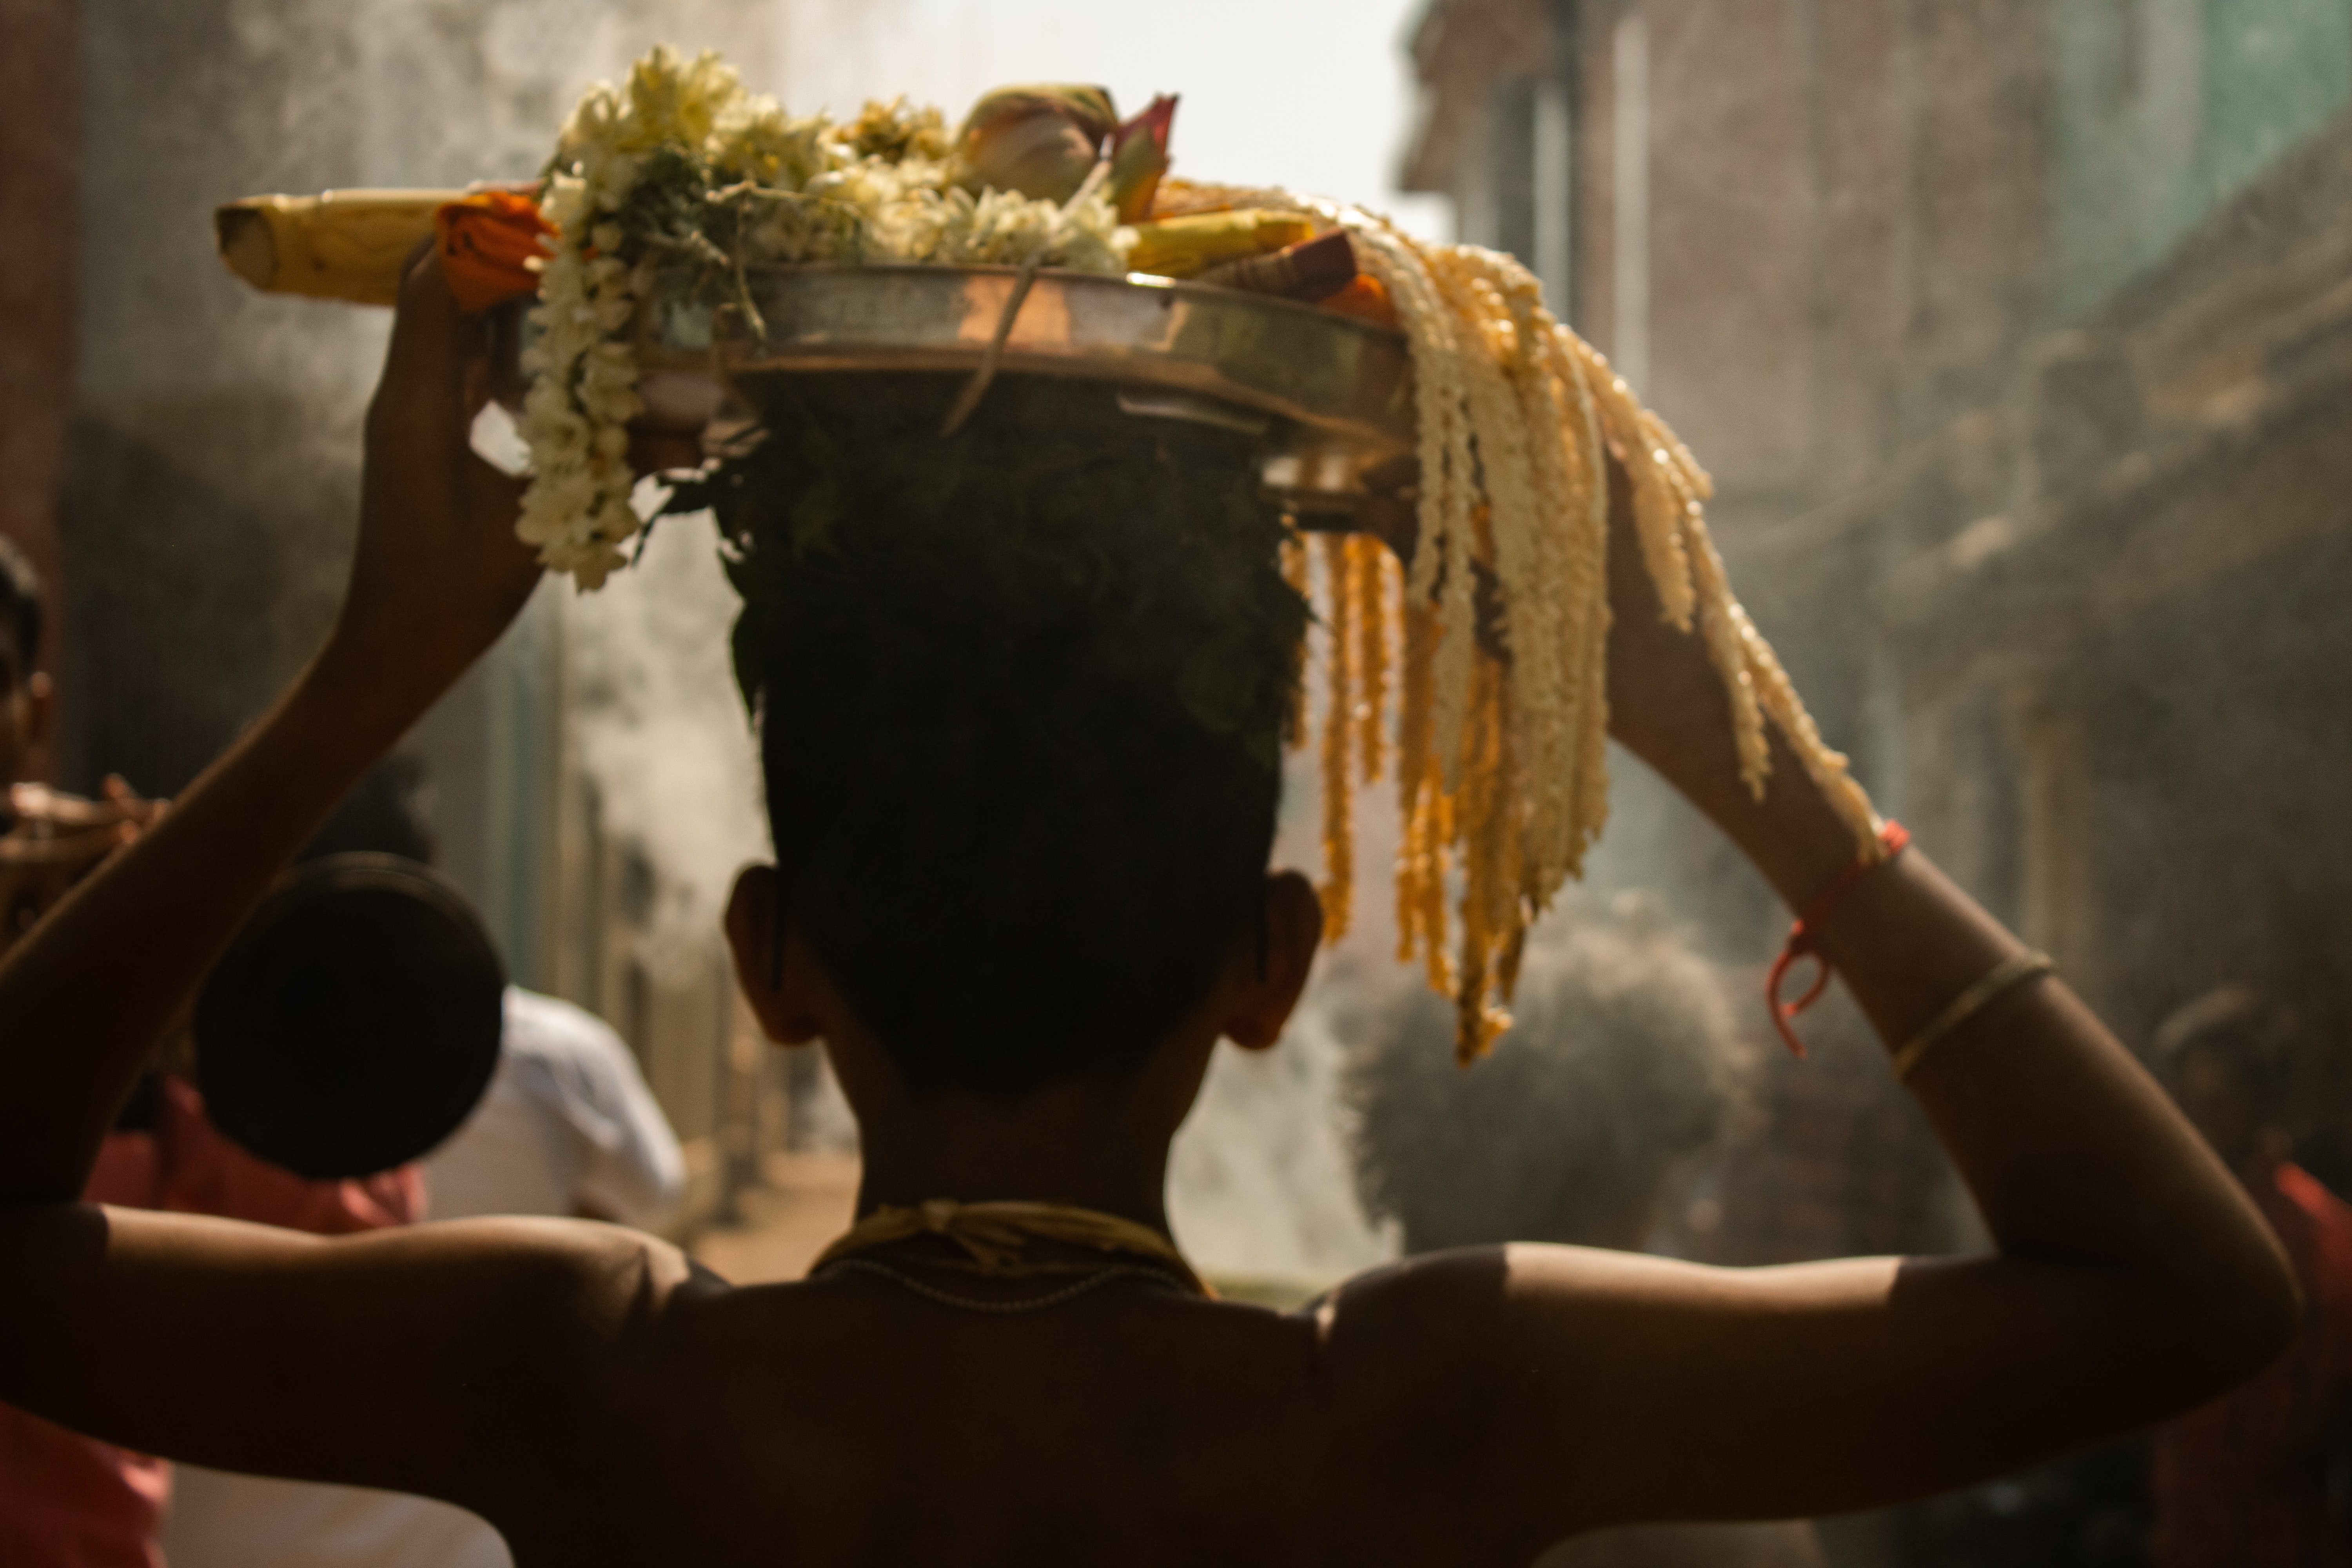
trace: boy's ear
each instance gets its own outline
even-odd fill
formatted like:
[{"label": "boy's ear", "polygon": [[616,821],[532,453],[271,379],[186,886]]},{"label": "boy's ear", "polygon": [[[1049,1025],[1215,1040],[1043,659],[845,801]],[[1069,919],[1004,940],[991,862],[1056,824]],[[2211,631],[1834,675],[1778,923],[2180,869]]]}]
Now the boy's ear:
[{"label": "boy's ear", "polygon": [[788,926],[781,875],[772,864],[744,868],[734,883],[724,922],[739,985],[765,1033],[772,1040],[787,1046],[805,1045],[824,1035],[820,993],[824,985],[803,944]]},{"label": "boy's ear", "polygon": [[1220,1026],[1224,1037],[1245,1049],[1264,1049],[1276,1044],[1308,978],[1323,931],[1323,910],[1311,881],[1296,870],[1271,873],[1265,880],[1262,933],[1256,929],[1244,935],[1231,969],[1230,1001]]}]

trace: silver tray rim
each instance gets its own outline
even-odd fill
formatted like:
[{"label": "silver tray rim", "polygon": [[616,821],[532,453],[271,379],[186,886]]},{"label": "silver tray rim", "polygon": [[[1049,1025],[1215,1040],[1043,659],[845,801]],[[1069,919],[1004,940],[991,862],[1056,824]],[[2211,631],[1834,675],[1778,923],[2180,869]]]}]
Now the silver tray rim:
[{"label": "silver tray rim", "polygon": [[[1082,376],[1243,410],[1268,420],[1277,447],[1357,468],[1412,448],[1417,439],[1409,345],[1402,333],[1288,299],[1145,273],[1108,274],[1039,268],[998,362],[1001,372]],[[662,425],[698,425],[724,398],[727,382],[767,372],[977,370],[1021,270],[1015,267],[830,263],[747,268],[740,282],[760,321],[704,273],[657,279],[639,306],[638,345],[642,394]]]}]

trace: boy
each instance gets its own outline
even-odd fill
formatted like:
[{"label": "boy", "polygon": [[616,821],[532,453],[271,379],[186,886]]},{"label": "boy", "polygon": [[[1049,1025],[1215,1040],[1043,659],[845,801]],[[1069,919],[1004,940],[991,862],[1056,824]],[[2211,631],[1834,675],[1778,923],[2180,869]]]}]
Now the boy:
[{"label": "boy", "polygon": [[[538,577],[512,527],[519,489],[467,449],[483,339],[428,257],[412,269],[371,416],[360,537],[344,610],[316,662],[158,826],[52,914],[0,970],[0,1394],[112,1438],[221,1467],[419,1491],[472,1507],[503,1531],[519,1563],[1311,1561],[1524,1563],[1557,1540],[1617,1522],[1834,1513],[1958,1485],[2189,1407],[2256,1372],[2294,1331],[2294,1279],[2235,1184],[2118,1044],[2054,981],[2013,985],[1945,1035],[1910,1079],[1977,1196],[1997,1249],[1987,1258],[1726,1271],[1569,1247],[1447,1252],[1363,1276],[1294,1317],[1200,1299],[1164,1238],[1165,1154],[1219,1037],[1270,1047],[1307,978],[1322,919],[1304,878],[1264,872],[1297,602],[1282,600],[1244,465],[1203,426],[1120,436],[1028,423],[992,393],[957,465],[908,473],[908,431],[865,419],[851,383],[837,423],[776,444],[790,489],[728,502],[776,509],[782,542],[737,564],[752,612],[736,644],[760,706],[778,864],[745,872],[726,917],[744,994],[772,1038],[824,1045],[862,1127],[864,1245],[807,1283],[732,1289],[651,1237],[580,1221],[486,1221],[331,1241],[74,1202],[117,1097],[205,964],[335,800],[504,629]],[[1705,808],[1793,905],[1809,902],[1854,860],[1853,839],[1785,752],[1762,802],[1738,779],[1718,684],[1697,643],[1665,628],[1621,536],[1609,667],[1616,735]],[[2021,949],[1915,851],[1863,876],[1822,931],[1823,947],[1885,1038],[1905,1041]]]}]

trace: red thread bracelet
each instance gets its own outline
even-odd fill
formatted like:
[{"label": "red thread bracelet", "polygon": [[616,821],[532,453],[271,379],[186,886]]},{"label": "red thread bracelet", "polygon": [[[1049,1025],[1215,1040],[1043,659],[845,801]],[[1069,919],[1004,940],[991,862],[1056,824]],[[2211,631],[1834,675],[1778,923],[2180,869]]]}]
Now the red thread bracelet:
[{"label": "red thread bracelet", "polygon": [[[1793,1054],[1802,1058],[1807,1053],[1790,1021],[1815,1003],[1826,990],[1831,978],[1831,968],[1819,953],[1816,944],[1818,931],[1854,887],[1869,872],[1892,861],[1910,841],[1908,832],[1898,823],[1888,820],[1876,837],[1880,854],[1876,859],[1855,858],[1796,920],[1767,977],[1767,1001],[1775,1026]],[[1796,958],[1811,956],[1818,969],[1811,986],[1791,1005],[1781,1000],[1783,983]]]}]

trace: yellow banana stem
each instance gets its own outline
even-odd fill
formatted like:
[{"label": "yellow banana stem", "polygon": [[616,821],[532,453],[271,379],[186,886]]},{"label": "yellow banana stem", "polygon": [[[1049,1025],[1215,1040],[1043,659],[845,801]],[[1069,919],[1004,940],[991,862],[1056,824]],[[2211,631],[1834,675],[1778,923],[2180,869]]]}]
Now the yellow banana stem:
[{"label": "yellow banana stem", "polygon": [[1135,226],[1135,243],[1128,259],[1130,271],[1177,278],[1192,277],[1219,264],[1284,248],[1314,236],[1316,222],[1304,215],[1261,208],[1245,209],[1202,214]]},{"label": "yellow banana stem", "polygon": [[225,205],[215,211],[215,233],[221,258],[230,271],[263,291],[386,306],[396,302],[403,267],[415,247],[433,235],[435,211],[466,194],[456,190],[354,190],[331,191],[317,196],[261,195]]}]

